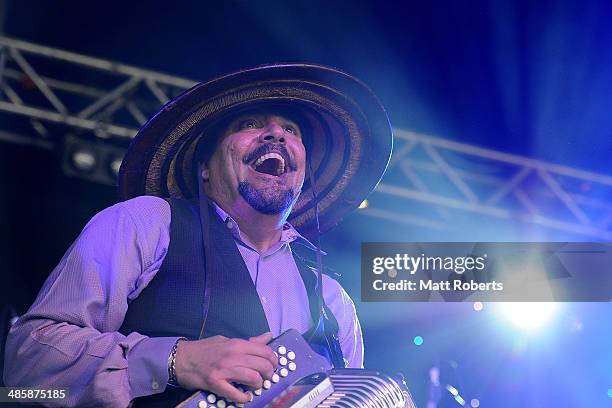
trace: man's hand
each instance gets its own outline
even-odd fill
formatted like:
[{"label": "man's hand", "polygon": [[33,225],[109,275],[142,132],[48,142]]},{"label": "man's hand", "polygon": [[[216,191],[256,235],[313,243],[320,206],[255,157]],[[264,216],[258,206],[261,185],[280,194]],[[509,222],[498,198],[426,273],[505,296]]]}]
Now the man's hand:
[{"label": "man's hand", "polygon": [[182,341],[178,343],[175,362],[176,377],[178,384],[187,389],[196,389],[207,390],[236,402],[243,403],[249,402],[249,396],[235,387],[231,383],[241,383],[253,389],[261,388],[264,379],[271,379],[279,361],[272,349],[266,345],[272,338],[272,334],[268,332],[248,340],[236,339],[230,339],[220,336],[194,341]]}]

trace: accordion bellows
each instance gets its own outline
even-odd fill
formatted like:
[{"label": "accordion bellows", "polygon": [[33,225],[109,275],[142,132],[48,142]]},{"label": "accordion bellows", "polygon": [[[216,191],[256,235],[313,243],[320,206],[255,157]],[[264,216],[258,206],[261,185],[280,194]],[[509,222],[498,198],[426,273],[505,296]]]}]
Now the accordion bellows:
[{"label": "accordion bellows", "polygon": [[409,392],[404,384],[381,372],[356,369],[335,369],[328,373],[335,391],[316,407],[366,407],[389,408],[416,408]]}]

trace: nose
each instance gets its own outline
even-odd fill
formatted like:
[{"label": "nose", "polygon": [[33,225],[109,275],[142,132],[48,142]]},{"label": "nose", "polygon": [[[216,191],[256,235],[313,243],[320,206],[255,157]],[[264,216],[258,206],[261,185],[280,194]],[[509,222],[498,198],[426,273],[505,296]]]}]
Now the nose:
[{"label": "nose", "polygon": [[259,138],[262,143],[266,142],[269,143],[285,143],[285,137],[283,128],[280,124],[275,121],[271,121],[266,124],[263,132],[261,133]]}]

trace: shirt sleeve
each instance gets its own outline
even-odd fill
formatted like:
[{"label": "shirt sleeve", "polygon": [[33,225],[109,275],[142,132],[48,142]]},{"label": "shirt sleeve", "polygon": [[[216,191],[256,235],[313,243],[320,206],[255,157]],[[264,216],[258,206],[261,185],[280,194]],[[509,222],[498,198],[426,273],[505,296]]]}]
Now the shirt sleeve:
[{"label": "shirt sleeve", "polygon": [[128,300],[135,298],[156,274],[166,254],[169,242],[170,208],[166,201],[155,197],[138,197],[103,210],[90,221],[45,282],[36,300],[29,310],[12,326],[6,343],[4,381],[7,386],[38,386],[48,388],[68,388],[67,399],[55,402],[59,406],[94,406],[127,407],[133,398],[163,392],[168,379],[167,359],[176,337],[150,338],[135,332],[126,336],[118,332],[128,307]]},{"label": "shirt sleeve", "polygon": [[363,341],[361,328],[353,301],[350,297],[337,281],[327,275],[323,275],[323,282],[324,300],[337,320],[339,327],[339,339],[344,358],[347,360],[349,368],[363,368]]}]

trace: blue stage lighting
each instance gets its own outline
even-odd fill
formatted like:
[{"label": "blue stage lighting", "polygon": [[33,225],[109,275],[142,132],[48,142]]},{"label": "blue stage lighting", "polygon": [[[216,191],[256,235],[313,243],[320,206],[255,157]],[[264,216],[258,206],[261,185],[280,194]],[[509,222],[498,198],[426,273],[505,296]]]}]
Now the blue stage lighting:
[{"label": "blue stage lighting", "polygon": [[612,388],[609,388],[607,393],[608,395],[608,397],[612,398]]},{"label": "blue stage lighting", "polygon": [[459,394],[458,390],[453,386],[449,384],[446,387],[447,390],[454,396],[458,396]]},{"label": "blue stage lighting", "polygon": [[413,340],[415,345],[419,346],[423,344],[424,340],[422,336],[415,336],[414,340]]},{"label": "blue stage lighting", "polygon": [[550,302],[515,302],[509,303],[499,303],[499,309],[503,316],[517,327],[524,330],[534,330],[544,325],[553,315],[557,309],[557,304]]}]

